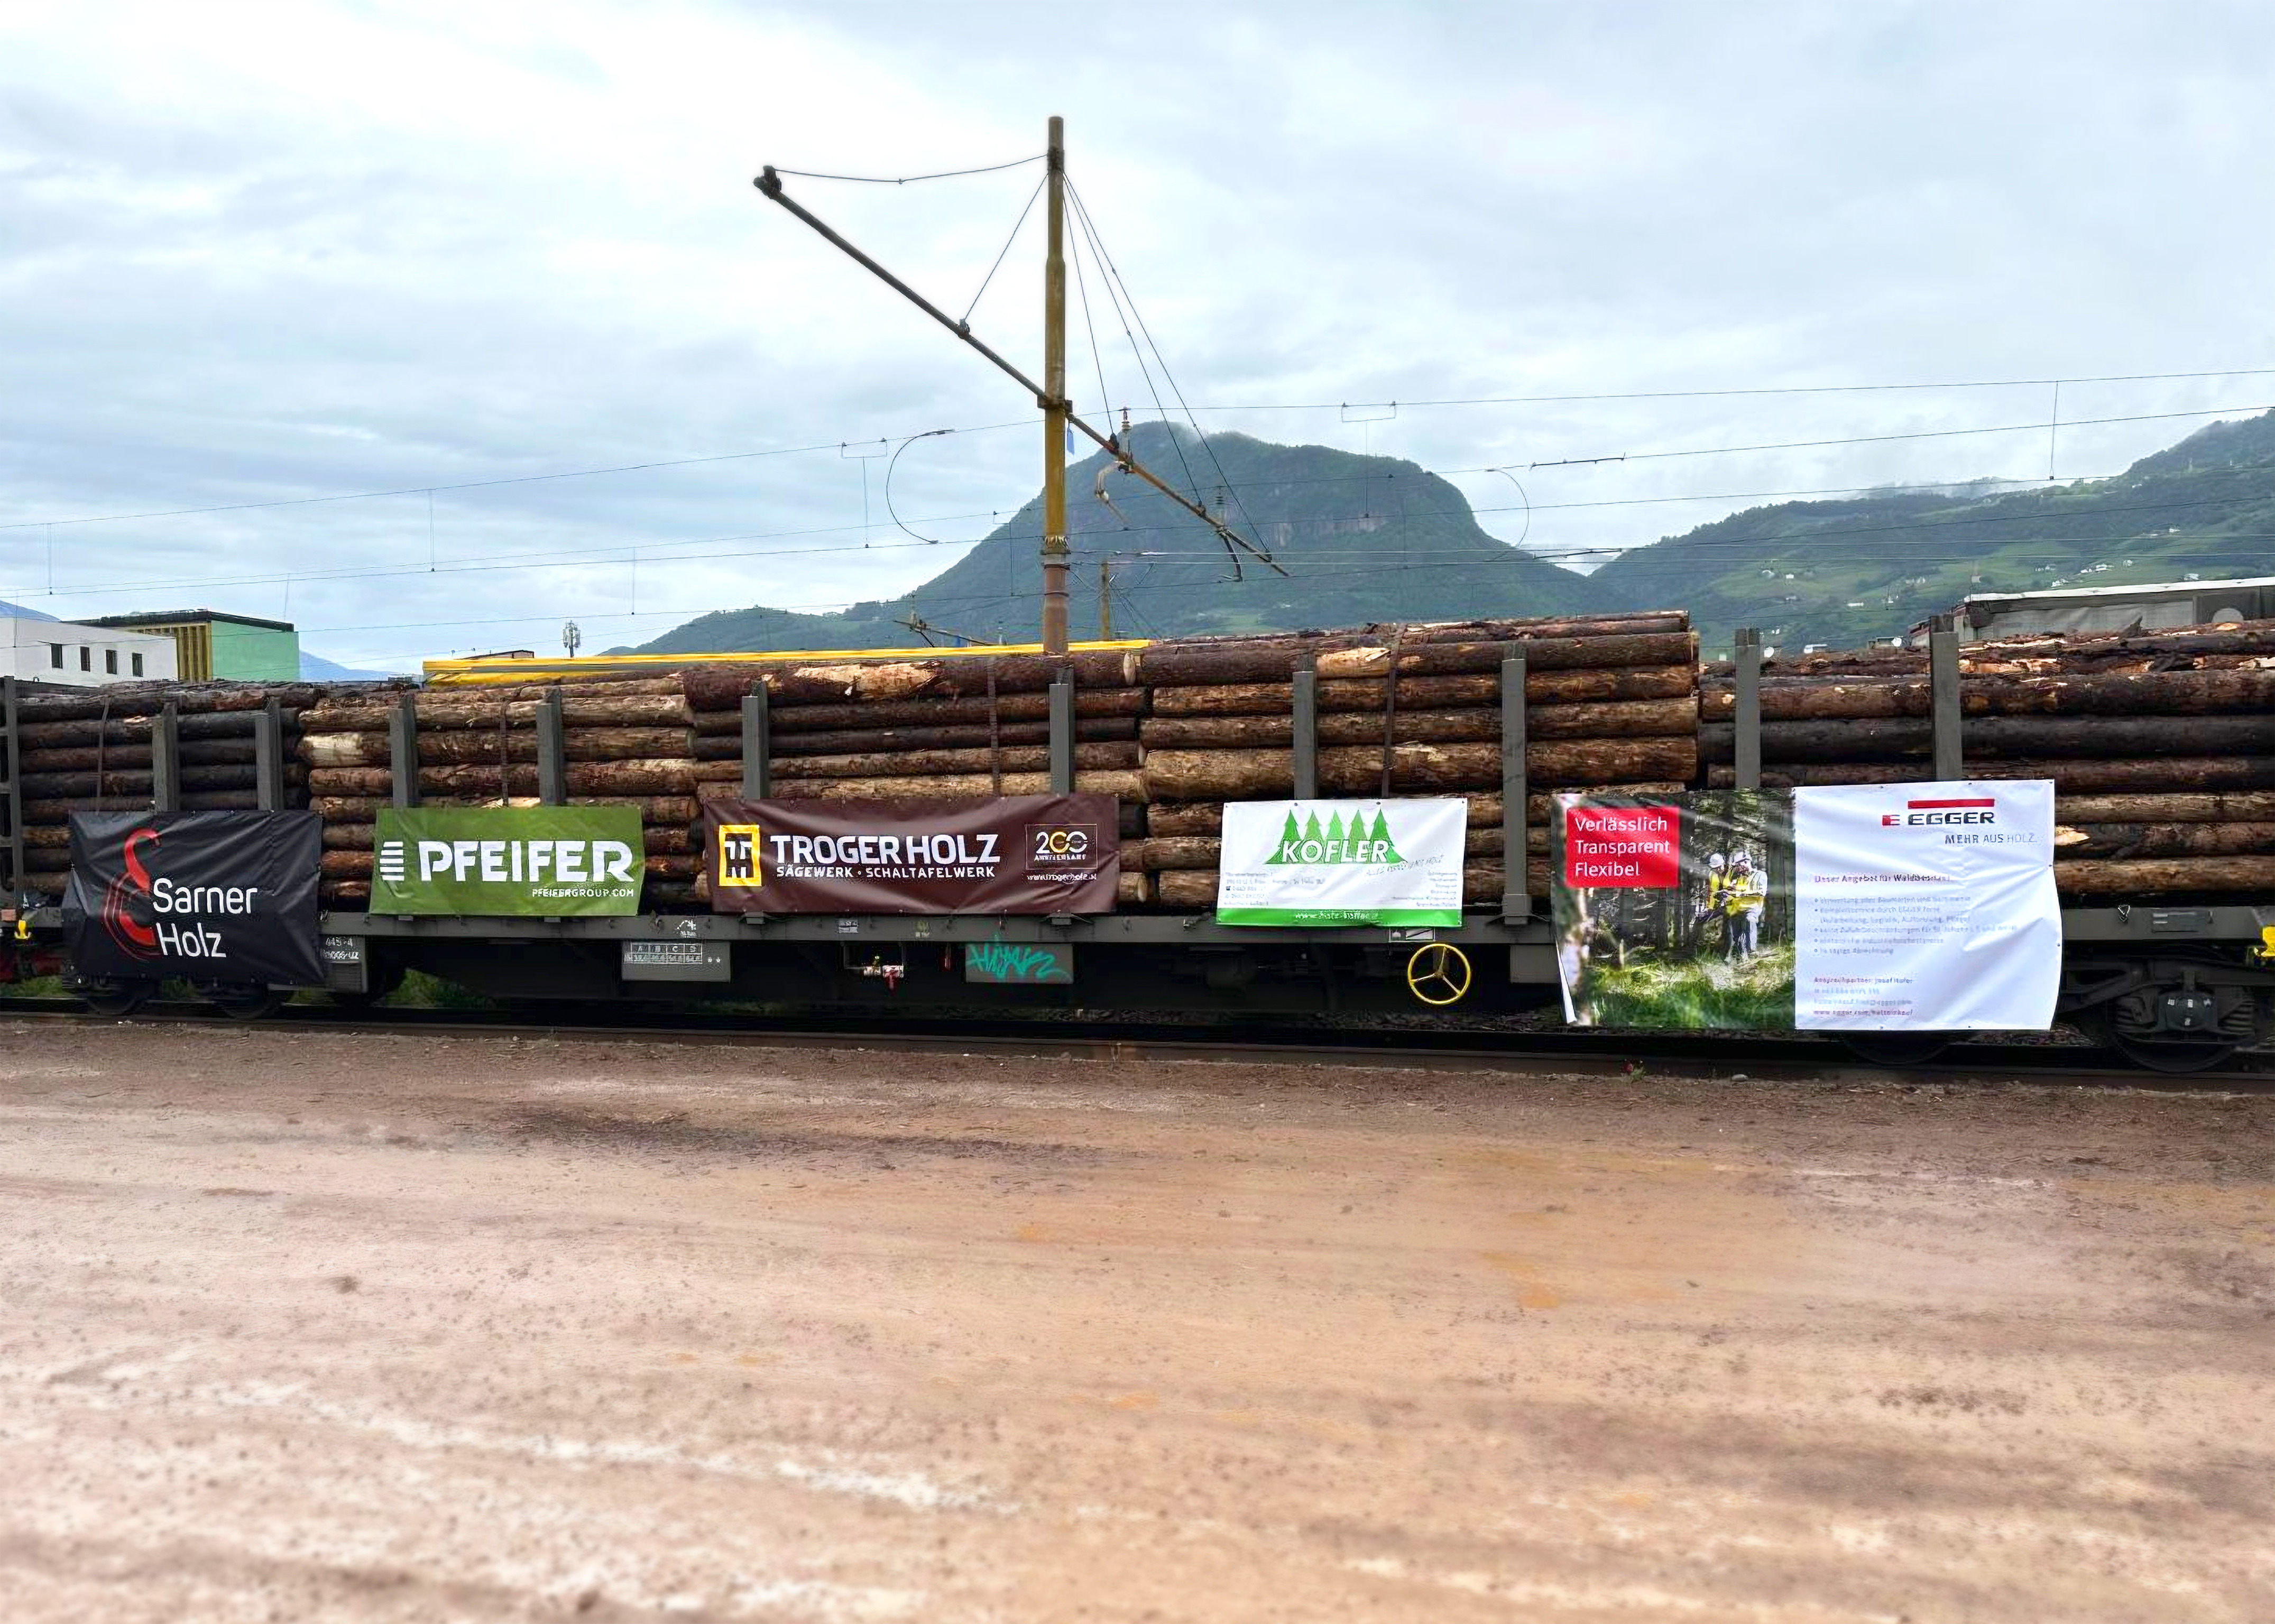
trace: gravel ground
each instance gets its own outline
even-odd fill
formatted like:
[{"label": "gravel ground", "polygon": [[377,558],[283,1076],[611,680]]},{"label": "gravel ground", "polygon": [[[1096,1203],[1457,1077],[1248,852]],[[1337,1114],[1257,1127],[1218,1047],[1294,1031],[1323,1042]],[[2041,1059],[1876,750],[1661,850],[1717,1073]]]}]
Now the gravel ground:
[{"label": "gravel ground", "polygon": [[1150,1065],[618,1044],[0,1025],[0,1618],[29,1620],[648,1619],[1078,1620],[2263,1620],[2274,1616],[2275,1097],[1629,1080],[1210,1064]]}]

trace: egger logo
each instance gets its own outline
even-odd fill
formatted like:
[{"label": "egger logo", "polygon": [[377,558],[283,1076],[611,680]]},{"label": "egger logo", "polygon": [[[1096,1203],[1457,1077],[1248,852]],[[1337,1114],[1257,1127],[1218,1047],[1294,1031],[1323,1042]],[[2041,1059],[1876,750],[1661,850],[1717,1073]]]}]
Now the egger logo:
[{"label": "egger logo", "polygon": [[1997,822],[1996,798],[1973,797],[1916,799],[1907,801],[1905,812],[1882,814],[1882,827],[1946,827],[1954,825],[1986,825]]}]

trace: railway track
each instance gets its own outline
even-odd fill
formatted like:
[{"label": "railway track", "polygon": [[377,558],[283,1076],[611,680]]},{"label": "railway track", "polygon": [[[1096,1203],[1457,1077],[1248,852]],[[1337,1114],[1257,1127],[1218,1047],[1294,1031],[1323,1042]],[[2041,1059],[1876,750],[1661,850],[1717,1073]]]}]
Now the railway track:
[{"label": "railway track", "polygon": [[[2082,1044],[1972,1041],[1955,1044],[1935,1058],[1892,1066],[1866,1063],[1828,1039],[1678,1033],[1248,1025],[1236,1028],[1175,1022],[968,1019],[895,1016],[890,1026],[850,1023],[843,1012],[821,1017],[631,1008],[543,1013],[418,1009],[355,1010],[291,1004],[255,1023],[236,1019],[205,1004],[156,1002],[129,1017],[138,1022],[234,1029],[550,1040],[587,1040],[994,1054],[1115,1061],[1198,1061],[1445,1070],[1553,1071],[1618,1076],[1642,1069],[1703,1076],[1819,1081],[1908,1079],[1954,1084],[2048,1083],[2143,1090],[2275,1091],[2275,1052],[2250,1051],[2207,1070],[2172,1076],[2128,1065],[2112,1051]],[[117,1023],[66,997],[0,1000],[0,1023],[109,1025]]]}]

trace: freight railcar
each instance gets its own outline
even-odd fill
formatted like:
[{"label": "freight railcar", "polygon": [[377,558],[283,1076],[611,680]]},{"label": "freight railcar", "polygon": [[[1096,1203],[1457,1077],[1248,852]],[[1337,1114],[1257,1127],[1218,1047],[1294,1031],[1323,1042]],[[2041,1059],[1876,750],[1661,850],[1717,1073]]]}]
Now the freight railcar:
[{"label": "freight railcar", "polygon": [[[2067,703],[1981,651],[1974,677],[1948,630],[1916,657],[1871,650],[1856,669],[1779,668],[1743,635],[1734,662],[1704,668],[1680,615],[1080,647],[1062,661],[1015,649],[762,656],[706,666],[457,669],[436,685],[151,690],[70,698],[0,692],[0,885],[8,902],[0,976],[56,968],[64,929],[59,812],[87,809],[313,808],[323,816],[323,979],[344,1001],[377,1000],[415,969],[504,1000],[730,1000],[872,1009],[1017,1008],[1270,1016],[1419,1012],[1451,1024],[1555,1000],[1558,945],[1546,905],[1548,796],[1555,790],[2050,775],[2090,783],[2120,753],[2038,762],[1984,735],[1984,709]],[[699,813],[709,796],[873,798],[881,784],[900,797],[1084,792],[1110,795],[1131,868],[1111,912],[720,912],[710,901]],[[2275,1034],[2275,855],[2247,835],[2155,864],[2094,857],[2068,866],[2061,978],[2060,1013],[2150,1067],[2199,1069]],[[1471,820],[1460,924],[1256,930],[1217,917],[1211,821],[1225,802],[1326,794],[1465,796]],[[639,911],[601,918],[374,913],[368,902],[375,808],[478,799],[530,805],[637,804],[648,835]],[[2121,638],[2086,648],[2090,675],[2169,676],[2178,644],[2138,656]],[[202,991],[233,1014],[266,1014],[290,988],[216,982]],[[154,986],[126,976],[80,984],[92,1007],[131,1013]],[[1820,761],[1825,695],[1839,689],[1857,742]],[[2264,761],[2243,725],[2223,784],[2256,785]],[[2222,631],[2275,666],[2275,623]],[[1912,1034],[1856,1043],[1876,1055],[1922,1054],[1933,1039]],[[1852,690],[1878,684],[1896,720],[1856,711]],[[2023,739],[2090,732],[2091,709]],[[2211,672],[2261,669],[2210,653]],[[1794,744],[1796,702],[1818,729]]]}]

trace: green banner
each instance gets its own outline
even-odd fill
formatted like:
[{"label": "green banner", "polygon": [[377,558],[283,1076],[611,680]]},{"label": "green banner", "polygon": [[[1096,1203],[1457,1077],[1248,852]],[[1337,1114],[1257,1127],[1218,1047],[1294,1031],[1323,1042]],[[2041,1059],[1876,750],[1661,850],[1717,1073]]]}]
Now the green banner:
[{"label": "green banner", "polygon": [[370,913],[477,917],[555,917],[633,914],[638,911],[644,865],[641,814],[636,806],[563,806],[506,808],[382,808],[377,814]]}]

